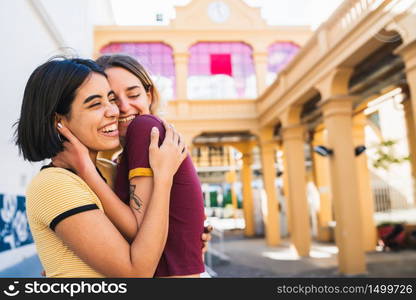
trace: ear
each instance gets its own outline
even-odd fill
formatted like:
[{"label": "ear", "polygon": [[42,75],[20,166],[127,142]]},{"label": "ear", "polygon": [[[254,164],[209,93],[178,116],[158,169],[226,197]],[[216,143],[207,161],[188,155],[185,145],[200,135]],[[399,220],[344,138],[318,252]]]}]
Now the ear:
[{"label": "ear", "polygon": [[149,92],[146,92],[146,94],[148,98],[149,106],[151,105],[153,100],[152,95],[152,87],[150,87]]},{"label": "ear", "polygon": [[60,123],[65,126],[67,125],[67,121],[66,117],[57,113],[55,113],[55,116],[54,125],[56,129],[58,123]]}]

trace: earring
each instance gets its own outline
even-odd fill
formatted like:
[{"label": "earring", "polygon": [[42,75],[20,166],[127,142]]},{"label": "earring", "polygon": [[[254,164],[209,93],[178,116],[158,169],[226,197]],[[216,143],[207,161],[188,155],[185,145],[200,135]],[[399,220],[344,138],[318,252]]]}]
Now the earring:
[{"label": "earring", "polygon": [[[57,135],[60,142],[62,143],[63,141],[58,131],[57,134]],[[58,121],[57,126],[58,128],[62,128],[62,124]]]},{"label": "earring", "polygon": [[57,136],[60,142],[62,143],[63,142],[61,137],[59,133],[57,133]]}]

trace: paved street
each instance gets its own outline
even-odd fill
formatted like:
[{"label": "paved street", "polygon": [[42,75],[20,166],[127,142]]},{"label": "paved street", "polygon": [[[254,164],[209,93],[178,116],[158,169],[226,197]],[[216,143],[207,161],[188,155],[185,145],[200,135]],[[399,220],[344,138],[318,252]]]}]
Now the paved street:
[{"label": "paved street", "polygon": [[[343,277],[338,273],[337,266],[337,249],[333,244],[317,243],[313,243],[311,251],[311,257],[303,258],[297,257],[295,250],[291,248],[289,243],[286,239],[280,247],[267,247],[263,238],[253,238],[247,239],[243,237],[242,230],[232,230],[224,231],[224,237],[223,248],[225,253],[228,257],[230,261],[221,261],[217,259],[213,259],[213,264],[212,268],[216,272],[218,277]],[[403,250],[396,252],[376,252],[368,253],[366,257],[367,259],[368,273],[360,276],[371,277],[416,277],[416,250]],[[214,240],[211,247],[218,248],[218,242]]]}]

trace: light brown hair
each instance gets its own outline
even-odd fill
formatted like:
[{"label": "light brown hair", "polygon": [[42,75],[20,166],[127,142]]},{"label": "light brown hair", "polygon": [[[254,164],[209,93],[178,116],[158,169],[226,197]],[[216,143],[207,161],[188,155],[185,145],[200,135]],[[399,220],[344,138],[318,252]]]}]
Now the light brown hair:
[{"label": "light brown hair", "polygon": [[107,54],[98,58],[96,61],[104,70],[113,67],[120,67],[128,71],[137,77],[141,82],[146,91],[150,93],[152,101],[149,109],[151,114],[157,115],[158,110],[160,102],[160,97],[159,93],[152,80],[149,74],[143,66],[134,58],[128,55],[122,54],[113,54],[107,55]]}]

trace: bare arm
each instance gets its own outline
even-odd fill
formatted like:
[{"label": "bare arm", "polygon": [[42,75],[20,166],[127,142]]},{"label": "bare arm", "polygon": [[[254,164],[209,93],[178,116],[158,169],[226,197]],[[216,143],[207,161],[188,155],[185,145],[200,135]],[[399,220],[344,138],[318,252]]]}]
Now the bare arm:
[{"label": "bare arm", "polygon": [[[130,205],[136,217],[139,228],[140,228],[142,221],[147,209],[149,202],[151,202],[153,190],[154,180],[152,176],[135,176],[130,179]],[[172,134],[167,131],[164,139],[176,145],[180,145],[181,148],[185,148],[185,143],[183,138],[181,138],[179,134]],[[170,131],[173,130],[171,126],[167,124],[164,124],[166,129]],[[152,159],[151,155],[149,155],[149,161],[153,160]],[[152,164],[156,163],[154,160]]]},{"label": "bare arm", "polygon": [[[137,233],[138,227],[141,223],[149,202],[152,196],[152,191],[156,188],[153,184],[153,177],[135,177],[131,179],[130,206],[121,201],[118,197],[104,181],[96,170],[90,159],[85,147],[79,141],[66,127],[58,128],[61,134],[65,136],[70,141],[64,143],[65,151],[61,152],[53,160],[54,165],[66,168],[74,168],[80,177],[85,181],[98,197],[103,205],[105,213],[114,225],[124,237],[127,241],[132,242]],[[166,132],[166,136],[164,141],[173,141],[173,145],[177,147],[183,147],[183,143],[179,145],[179,141],[183,141],[179,134],[173,130],[171,126],[165,122],[163,122]],[[149,160],[155,164],[158,159],[154,151],[149,153]],[[206,234],[202,234],[201,239],[205,244],[210,238],[209,232]],[[205,251],[206,247],[202,250]]]},{"label": "bare arm", "polygon": [[[145,207],[140,208],[140,204],[141,198],[145,199],[147,205],[152,194],[153,184],[153,179],[149,178],[142,178],[141,183],[144,181],[143,191],[140,191],[140,198],[130,198],[135,200],[130,207],[121,200],[104,181],[96,170],[95,166],[89,157],[88,150],[66,127],[59,128],[60,133],[66,137],[69,142],[64,143],[65,150],[53,158],[54,165],[58,166],[74,168],[79,176],[85,181],[98,197],[103,205],[105,213],[127,241],[131,242],[137,234],[138,226],[142,221],[144,213]],[[177,144],[171,143],[176,147],[184,147],[184,143],[178,144],[179,134],[168,124],[164,121],[164,126],[166,130],[166,138]],[[138,188],[132,188],[139,193]],[[158,132],[155,138],[159,137]],[[141,209],[132,209],[129,207]],[[149,156],[153,153],[149,152]]]},{"label": "bare arm", "polygon": [[165,180],[155,180],[155,187],[152,198],[149,204],[146,215],[138,232],[131,245],[127,242],[107,217],[99,210],[88,211],[74,215],[65,219],[58,224],[56,228],[57,235],[82,259],[89,265],[96,270],[106,276],[113,277],[152,277],[154,273],[165,245],[168,228],[169,200],[169,194],[171,181]]},{"label": "bare arm", "polygon": [[134,214],[128,205],[127,205],[121,200],[119,198],[105,182],[97,172],[87,172],[78,175],[85,181],[98,197],[102,203],[105,213],[107,216],[124,237],[127,241],[131,242],[137,234],[138,226]]},{"label": "bare arm", "polygon": [[140,228],[145,214],[150,201],[151,201],[152,193],[154,185],[153,177],[133,177],[130,181],[130,206],[135,217],[137,221],[137,226]]},{"label": "bare arm", "polygon": [[65,150],[52,159],[54,165],[64,167],[74,168],[79,176],[83,179],[94,192],[100,200],[103,205],[105,213],[114,225],[117,228],[127,241],[131,242],[137,234],[137,223],[134,214],[128,205],[123,202],[119,198],[101,177],[97,171],[95,166],[89,157],[88,150],[70,131],[67,127],[59,128],[60,133],[66,137],[69,142],[64,142],[64,146]]},{"label": "bare arm", "polygon": [[152,142],[149,148],[151,158],[150,163],[154,174],[152,194],[140,227],[131,245],[127,242],[105,214],[98,210],[88,211],[76,214],[65,219],[58,224],[56,228],[57,235],[81,258],[88,264],[103,275],[115,277],[149,277],[153,275],[165,245],[168,229],[169,202],[170,190],[172,183],[172,179],[180,164],[186,156],[186,151],[177,143],[173,143],[173,131],[167,131],[165,140],[160,148],[157,146],[158,134],[152,133]]}]

